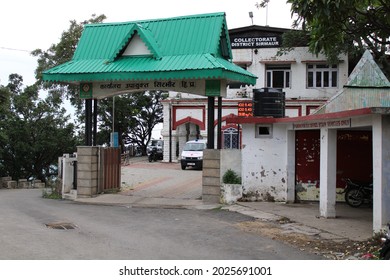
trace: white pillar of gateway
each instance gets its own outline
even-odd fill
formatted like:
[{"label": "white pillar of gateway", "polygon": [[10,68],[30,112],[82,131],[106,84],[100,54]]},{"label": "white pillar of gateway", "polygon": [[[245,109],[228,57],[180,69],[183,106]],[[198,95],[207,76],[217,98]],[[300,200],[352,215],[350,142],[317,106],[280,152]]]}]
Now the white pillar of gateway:
[{"label": "white pillar of gateway", "polygon": [[320,151],[321,156],[320,161],[320,216],[327,218],[336,218],[336,175],[337,167],[336,169],[337,161],[337,130],[333,129],[325,128],[321,128],[320,139]]},{"label": "white pillar of gateway", "polygon": [[295,170],[295,161],[296,157],[295,148],[295,131],[293,130],[288,130],[287,133],[287,187],[286,202],[291,203],[295,202],[295,179],[296,175]]},{"label": "white pillar of gateway", "polygon": [[373,124],[372,129],[373,137],[373,231],[377,233],[381,231],[386,224],[390,222],[390,187],[389,189],[390,180],[390,117],[388,116],[377,115],[373,120]]}]

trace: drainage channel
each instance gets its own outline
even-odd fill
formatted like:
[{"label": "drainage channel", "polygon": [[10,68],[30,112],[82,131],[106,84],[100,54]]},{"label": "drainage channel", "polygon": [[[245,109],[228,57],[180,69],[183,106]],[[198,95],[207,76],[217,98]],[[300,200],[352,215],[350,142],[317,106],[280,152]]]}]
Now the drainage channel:
[{"label": "drainage channel", "polygon": [[56,229],[64,230],[68,230],[77,228],[77,226],[75,224],[67,222],[52,222],[54,223],[49,223],[45,224],[47,228]]}]

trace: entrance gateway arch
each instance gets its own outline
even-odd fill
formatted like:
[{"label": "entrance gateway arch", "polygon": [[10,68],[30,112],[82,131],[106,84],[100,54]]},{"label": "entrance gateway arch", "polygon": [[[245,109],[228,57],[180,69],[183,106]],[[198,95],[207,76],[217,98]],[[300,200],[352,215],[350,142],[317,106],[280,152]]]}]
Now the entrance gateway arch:
[{"label": "entrance gateway arch", "polygon": [[[225,13],[213,13],[169,18],[118,23],[103,23],[86,25],[72,60],[47,70],[43,74],[43,80],[50,82],[78,85],[80,89],[80,98],[85,99],[85,111],[86,115],[85,130],[85,148],[95,146],[97,100],[127,93],[154,90],[173,91],[197,94],[208,97],[208,128],[207,132],[208,144],[208,149],[214,149],[214,122],[215,98],[218,98],[218,110],[220,111],[221,98],[226,96],[226,88],[228,83],[233,82],[251,85],[256,83],[256,76],[231,62],[232,54]],[[95,186],[91,186],[88,182],[88,191],[82,192],[87,196],[96,194]],[[78,189],[82,187],[78,181]],[[90,177],[83,181],[90,181]]]}]

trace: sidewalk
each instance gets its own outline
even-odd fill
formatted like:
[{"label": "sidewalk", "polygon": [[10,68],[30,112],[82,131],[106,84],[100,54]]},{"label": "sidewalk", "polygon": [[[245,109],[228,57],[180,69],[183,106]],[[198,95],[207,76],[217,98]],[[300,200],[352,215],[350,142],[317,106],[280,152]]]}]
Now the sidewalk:
[{"label": "sidewalk", "polygon": [[270,202],[239,202],[233,205],[205,204],[201,199],[202,172],[195,170],[180,170],[180,164],[155,162],[150,163],[144,158],[136,158],[128,165],[122,167],[122,188],[120,193],[114,194],[102,194],[92,198],[77,198],[76,202],[93,204],[114,205],[129,207],[183,208],[190,209],[221,209],[240,213],[262,221],[274,222],[281,220],[288,220],[285,230],[310,235],[315,235],[325,239],[330,239],[336,241],[350,240],[359,241],[367,240],[373,236],[372,229],[372,209],[366,207],[352,208],[342,203],[336,205],[337,218],[331,219],[319,218],[319,206],[318,202],[289,204]]}]

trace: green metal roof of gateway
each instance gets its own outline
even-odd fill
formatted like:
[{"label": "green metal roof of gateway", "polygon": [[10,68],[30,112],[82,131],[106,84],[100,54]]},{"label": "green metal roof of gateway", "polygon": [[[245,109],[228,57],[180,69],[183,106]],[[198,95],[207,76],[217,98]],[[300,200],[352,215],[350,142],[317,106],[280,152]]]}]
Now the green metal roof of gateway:
[{"label": "green metal roof of gateway", "polygon": [[[223,79],[250,84],[254,84],[257,77],[251,73],[232,63],[231,64],[232,55],[226,20],[225,13],[215,13],[162,19],[146,20],[118,23],[106,23],[86,25],[72,60],[43,72],[43,79],[47,81],[71,83],[106,81],[124,81],[147,80],[176,79]],[[127,54],[126,50],[136,39],[144,45],[145,49],[142,55]]]}]

